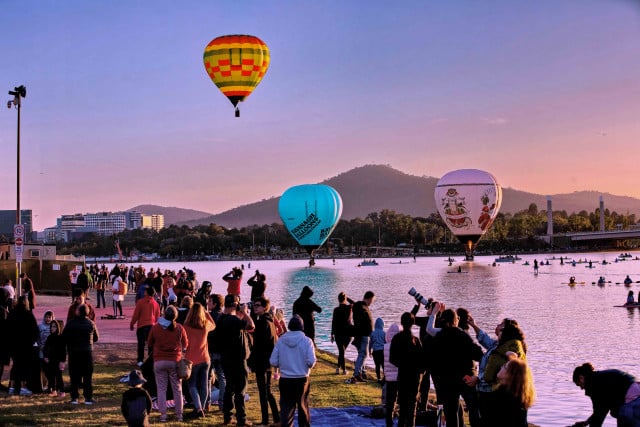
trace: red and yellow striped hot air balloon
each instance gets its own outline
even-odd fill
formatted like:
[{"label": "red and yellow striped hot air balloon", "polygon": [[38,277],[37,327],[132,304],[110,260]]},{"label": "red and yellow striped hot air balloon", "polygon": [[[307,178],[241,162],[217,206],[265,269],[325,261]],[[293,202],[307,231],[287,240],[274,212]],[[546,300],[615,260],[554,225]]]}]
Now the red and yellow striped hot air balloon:
[{"label": "red and yellow striped hot air balloon", "polygon": [[239,118],[239,111],[237,104],[249,96],[262,79],[267,70],[270,60],[269,50],[266,44],[257,37],[249,35],[225,35],[213,39],[205,48],[203,58],[205,69],[213,82],[235,107],[235,115]]}]

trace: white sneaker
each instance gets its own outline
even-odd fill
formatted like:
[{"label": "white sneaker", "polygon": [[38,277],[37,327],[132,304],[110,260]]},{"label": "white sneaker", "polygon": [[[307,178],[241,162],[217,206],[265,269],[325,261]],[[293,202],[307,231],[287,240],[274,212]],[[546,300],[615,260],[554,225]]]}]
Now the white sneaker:
[{"label": "white sneaker", "polygon": [[144,362],[140,361],[138,363],[137,361],[137,366],[140,367],[142,367],[143,363]]},{"label": "white sneaker", "polygon": [[25,388],[21,388],[20,391],[20,396],[30,396],[34,393],[30,390]]},{"label": "white sneaker", "polygon": [[11,394],[15,394],[15,389],[14,387],[10,387],[8,390],[8,393]]}]

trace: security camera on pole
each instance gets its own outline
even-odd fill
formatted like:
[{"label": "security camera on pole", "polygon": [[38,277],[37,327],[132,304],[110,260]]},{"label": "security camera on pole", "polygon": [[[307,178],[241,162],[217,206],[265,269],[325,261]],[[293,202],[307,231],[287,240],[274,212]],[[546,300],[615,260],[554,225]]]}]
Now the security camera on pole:
[{"label": "security camera on pole", "polygon": [[[16,219],[16,224],[14,228],[14,240],[16,248],[16,265],[17,263],[16,274],[17,296],[22,295],[22,289],[20,276],[21,272],[22,254],[24,240],[24,227],[21,223],[20,198],[20,122],[21,100],[26,97],[26,87],[21,85],[8,92],[9,94],[14,96],[13,100],[8,101],[7,106],[10,110],[11,106],[15,106],[18,112],[17,117],[17,196]],[[17,235],[21,230],[21,235],[17,237]],[[20,254],[18,259],[18,250],[20,250]]]}]

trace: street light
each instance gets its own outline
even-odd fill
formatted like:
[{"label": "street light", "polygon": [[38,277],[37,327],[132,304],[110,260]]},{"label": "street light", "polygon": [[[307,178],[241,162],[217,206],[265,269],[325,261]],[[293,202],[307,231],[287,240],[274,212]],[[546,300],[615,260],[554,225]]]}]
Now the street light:
[{"label": "street light", "polygon": [[[16,224],[21,224],[20,197],[20,122],[21,100],[26,97],[26,87],[23,85],[16,87],[15,86],[13,91],[9,91],[8,94],[14,96],[14,99],[7,102],[7,106],[10,110],[13,105],[17,110],[17,178],[17,196],[16,219]],[[17,266],[16,271],[16,276],[17,294],[19,297],[22,293],[21,278],[20,279],[21,271],[21,262],[16,261]],[[16,249],[16,258],[18,258],[17,251]]]}]

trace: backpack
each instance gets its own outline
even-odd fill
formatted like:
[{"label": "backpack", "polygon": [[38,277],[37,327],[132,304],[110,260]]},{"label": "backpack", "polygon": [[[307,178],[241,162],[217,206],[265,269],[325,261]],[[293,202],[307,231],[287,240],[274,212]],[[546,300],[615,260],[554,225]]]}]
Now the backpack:
[{"label": "backpack", "polygon": [[128,292],[128,284],[124,281],[121,280],[119,284],[118,290],[117,293],[119,295],[126,295]]}]

